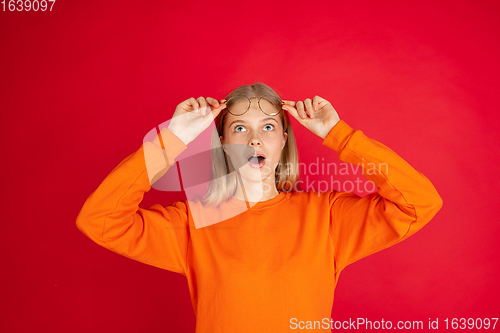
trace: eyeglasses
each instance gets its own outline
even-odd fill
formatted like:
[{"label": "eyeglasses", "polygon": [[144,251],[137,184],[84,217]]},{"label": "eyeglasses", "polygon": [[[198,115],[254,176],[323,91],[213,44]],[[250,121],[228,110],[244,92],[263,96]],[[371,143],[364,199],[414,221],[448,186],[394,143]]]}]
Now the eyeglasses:
[{"label": "eyeglasses", "polygon": [[258,99],[258,105],[261,111],[265,114],[271,116],[277,115],[281,112],[282,106],[285,103],[280,99],[272,96],[252,97],[251,98],[241,95],[230,97],[226,102],[225,101],[228,112],[235,116],[240,116],[246,113],[250,109],[251,105],[251,99]]}]

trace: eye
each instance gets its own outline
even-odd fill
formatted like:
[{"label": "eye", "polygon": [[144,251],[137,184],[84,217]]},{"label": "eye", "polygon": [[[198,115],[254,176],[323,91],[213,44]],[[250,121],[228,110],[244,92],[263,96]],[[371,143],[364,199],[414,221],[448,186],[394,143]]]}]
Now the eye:
[{"label": "eye", "polygon": [[274,129],[274,125],[270,124],[266,124],[265,127],[266,129],[266,127],[270,127],[272,128],[268,130],[270,130]]},{"label": "eye", "polygon": [[238,125],[233,129],[237,132],[241,132],[243,131],[239,131],[238,128],[240,128],[244,129],[245,128],[241,125]]}]

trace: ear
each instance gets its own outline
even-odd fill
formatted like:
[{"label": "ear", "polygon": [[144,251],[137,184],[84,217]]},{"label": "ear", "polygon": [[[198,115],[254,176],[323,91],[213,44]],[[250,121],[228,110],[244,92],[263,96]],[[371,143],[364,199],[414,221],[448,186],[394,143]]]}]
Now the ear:
[{"label": "ear", "polygon": [[225,151],[225,148],[223,142],[224,138],[223,140],[223,136],[219,136],[219,139],[223,148],[224,152],[228,153]]},{"label": "ear", "polygon": [[284,141],[282,146],[282,150],[283,149],[286,143],[288,137],[288,133],[286,132],[284,132]]}]

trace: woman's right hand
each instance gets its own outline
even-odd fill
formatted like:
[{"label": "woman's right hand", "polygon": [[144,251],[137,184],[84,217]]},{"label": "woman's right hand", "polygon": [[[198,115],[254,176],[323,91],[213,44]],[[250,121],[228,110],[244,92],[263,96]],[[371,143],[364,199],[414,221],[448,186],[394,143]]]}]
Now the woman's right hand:
[{"label": "woman's right hand", "polygon": [[[207,128],[210,124],[220,112],[220,111],[226,107],[225,100],[219,101],[210,97],[205,98],[200,96],[198,99],[190,98],[182,102],[177,106],[169,125],[167,130],[169,130],[183,141],[186,145],[192,141]],[[208,115],[210,112],[211,116]]]}]

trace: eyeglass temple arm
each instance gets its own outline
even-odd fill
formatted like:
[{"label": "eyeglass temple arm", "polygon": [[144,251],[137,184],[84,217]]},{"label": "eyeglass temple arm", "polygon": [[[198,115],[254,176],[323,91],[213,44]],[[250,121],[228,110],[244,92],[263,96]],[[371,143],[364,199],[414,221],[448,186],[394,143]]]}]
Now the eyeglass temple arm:
[{"label": "eyeglass temple arm", "polygon": [[[220,102],[226,103],[227,106],[227,101],[229,101],[225,99],[221,99]],[[283,106],[285,103],[282,99],[280,105]]]}]

